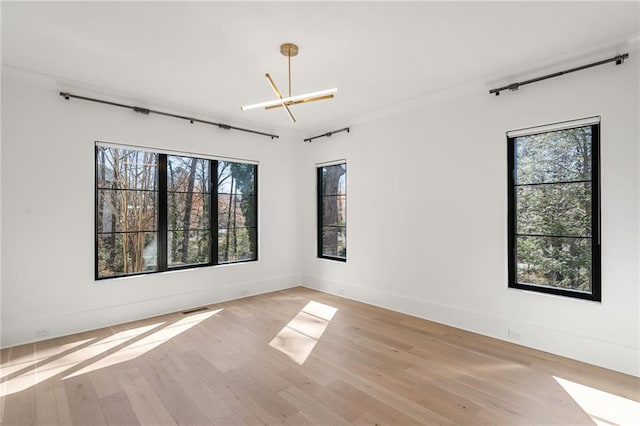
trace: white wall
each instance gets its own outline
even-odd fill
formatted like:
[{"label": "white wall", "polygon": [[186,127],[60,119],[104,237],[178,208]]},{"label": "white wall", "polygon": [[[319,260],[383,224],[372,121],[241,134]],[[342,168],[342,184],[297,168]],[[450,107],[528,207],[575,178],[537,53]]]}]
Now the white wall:
[{"label": "white wall", "polygon": [[[64,101],[57,92],[64,87],[51,80],[4,69],[2,77],[2,272],[2,347],[35,340],[34,329],[48,328],[52,337],[241,296],[243,288],[254,294],[301,284],[507,340],[508,328],[523,336],[519,343],[640,376],[639,206],[640,188],[638,53],[634,50],[625,65],[599,67],[522,88],[519,92],[491,97],[484,86],[461,97],[419,107],[399,107],[397,115],[351,125],[351,131],[305,144],[289,135],[277,141],[156,116],[143,116],[129,111],[76,100]],[[94,139],[260,161],[260,262],[94,282]],[[603,302],[597,303],[506,289],[506,130],[593,115],[602,115],[602,156]],[[342,158],[348,160],[348,263],[316,259],[315,163]]]},{"label": "white wall", "polygon": [[[305,147],[300,165],[302,254],[302,282],[308,286],[506,340],[508,329],[518,332],[524,345],[640,376],[638,241],[639,221],[639,120],[638,51],[634,51],[622,66],[607,65],[524,87],[515,93],[506,92],[498,97],[488,95],[488,87],[479,87],[465,96],[352,126],[351,133],[315,141]],[[602,303],[570,299],[507,288],[507,160],[505,131],[593,115],[601,115],[602,211]],[[345,264],[316,258],[315,163],[347,158],[348,260]]]},{"label": "white wall", "polygon": [[[64,100],[57,92],[68,88],[46,78],[29,75],[5,68],[2,77],[2,292],[1,319],[3,347],[35,340],[34,329],[49,329],[52,337],[238,297],[243,290],[253,294],[299,285],[299,266],[297,220],[295,153],[292,140],[285,137],[277,140],[153,115],[145,116],[126,110],[78,100]],[[259,161],[259,262],[254,262],[99,281],[94,280],[94,140],[116,142]]]}]

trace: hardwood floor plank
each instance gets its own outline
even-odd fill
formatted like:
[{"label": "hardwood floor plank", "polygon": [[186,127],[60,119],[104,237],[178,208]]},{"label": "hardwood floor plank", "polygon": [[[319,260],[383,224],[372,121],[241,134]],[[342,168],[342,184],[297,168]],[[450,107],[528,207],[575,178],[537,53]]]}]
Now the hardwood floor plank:
[{"label": "hardwood floor plank", "polygon": [[71,424],[71,417],[64,383],[55,380],[36,385],[36,418],[38,424]]},{"label": "hardwood floor plank", "polygon": [[76,377],[70,378],[64,381],[67,398],[69,405],[70,416],[73,424],[81,424],[106,425],[107,422],[102,412],[99,401],[92,384],[90,380],[87,376],[82,375]]},{"label": "hardwood floor plank", "polygon": [[2,423],[4,425],[33,425],[37,424],[37,393],[35,387],[35,381],[33,386],[25,390],[11,394],[3,398],[5,404]]},{"label": "hardwood floor plank", "polygon": [[315,400],[304,393],[294,386],[291,386],[279,392],[280,396],[298,409],[312,424],[329,425],[347,425],[350,423],[347,420],[334,413]]},{"label": "hardwood floor plank", "polygon": [[379,383],[367,376],[362,375],[345,366],[333,364],[327,360],[318,360],[321,369],[337,371],[341,373],[340,376],[349,383],[361,391],[381,400],[392,407],[426,424],[451,425],[456,424],[451,420],[433,411],[428,408],[413,401],[389,389],[384,380]]},{"label": "hardwood floor plank", "polygon": [[[424,422],[417,419],[415,419],[396,409],[376,398],[370,396],[342,380],[338,380],[331,384],[328,388],[344,399],[355,405],[378,421],[385,424],[420,425]],[[356,419],[357,422],[361,416]]]},{"label": "hardwood floor plank", "polygon": [[182,389],[187,397],[197,406],[208,419],[212,424],[218,418],[232,417],[234,413],[202,379],[190,368],[188,358],[178,356],[170,353],[167,360],[162,363],[163,366],[168,373]]},{"label": "hardwood floor plank", "polygon": [[158,358],[154,363],[146,363],[139,366],[140,371],[149,385],[162,401],[164,405],[178,424],[207,424],[208,418],[188,396],[178,382],[163,365]]},{"label": "hardwood floor plank", "polygon": [[117,379],[121,384],[130,402],[131,408],[140,424],[153,425],[176,425],[177,423],[158,396],[151,387],[141,373],[138,368],[133,368],[118,374]]},{"label": "hardwood floor plank", "polygon": [[[179,312],[0,351],[0,423],[8,425],[73,424],[77,425],[128,424],[173,425],[342,425],[346,424],[435,425],[509,425],[640,424],[640,379],[535,350],[305,288],[297,288],[206,306],[206,310],[188,315]],[[305,336],[306,348],[297,347],[299,339],[281,330],[293,330]],[[615,403],[623,413],[608,410],[599,400]],[[277,335],[282,346],[269,346]],[[578,388],[590,398],[573,393]]]},{"label": "hardwood floor plank", "polygon": [[120,392],[107,395],[99,399],[101,408],[108,425],[121,425],[126,426],[137,425],[141,424],[131,405],[131,401],[125,391]]},{"label": "hardwood floor plank", "polygon": [[345,419],[350,422],[354,421],[361,415],[361,409],[351,402],[330,391],[327,386],[323,386],[315,382],[308,377],[292,368],[279,373],[283,377],[289,381],[302,392],[304,392],[309,398],[314,399],[340,417]]}]

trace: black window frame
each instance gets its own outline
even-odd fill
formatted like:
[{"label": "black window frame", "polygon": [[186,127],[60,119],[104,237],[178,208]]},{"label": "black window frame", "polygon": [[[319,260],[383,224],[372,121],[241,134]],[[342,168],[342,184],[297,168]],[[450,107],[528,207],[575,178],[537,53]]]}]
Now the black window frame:
[{"label": "black window frame", "polygon": [[[600,163],[600,123],[599,119],[595,122],[590,122],[586,124],[578,124],[553,128],[546,130],[534,131],[516,136],[507,136],[508,170],[508,287],[518,289],[579,299],[601,302],[602,296],[601,281],[601,245],[600,176],[601,172]],[[516,185],[517,162],[516,141],[518,137],[534,135],[582,127],[591,127],[591,233],[591,292],[587,292],[556,287],[517,282],[517,249],[516,238],[519,234],[517,232],[517,188],[526,184]],[[556,236],[547,235],[548,237],[576,238],[565,235]],[[562,184],[568,182],[550,182],[544,184]]]},{"label": "black window frame", "polygon": [[[345,175],[345,190],[344,194],[331,194],[328,196],[333,196],[344,195],[345,199],[345,217],[346,215],[346,208],[347,192],[346,188],[347,176],[347,161],[338,161],[333,163],[318,165],[316,167],[316,173],[317,179],[316,183],[317,191],[317,257],[323,259],[345,262],[347,261],[347,242],[345,241],[345,257],[328,255],[323,253],[323,229],[328,226],[324,226],[323,198],[329,195],[327,194],[323,194],[323,172],[324,168],[344,165]],[[345,237],[347,234],[347,222],[345,222],[344,226],[340,226],[344,229]]]},{"label": "black window frame", "polygon": [[[118,146],[96,142],[94,163],[95,175],[95,182],[94,186],[95,194],[94,212],[95,226],[94,234],[95,238],[94,252],[95,264],[94,272],[96,281],[174,271],[240,263],[254,262],[259,260],[258,195],[258,164],[250,161],[244,161],[232,159],[213,159],[178,153],[168,154],[141,147]],[[157,269],[153,270],[103,276],[99,276],[99,190],[104,189],[99,187],[98,154],[101,147],[132,150],[157,154],[157,191],[157,239]],[[167,156],[177,156],[207,161],[209,165],[210,192],[209,221],[209,262],[184,264],[168,266],[168,234],[169,230],[168,217],[168,189]],[[253,166],[254,191],[251,195],[255,197],[254,213],[256,241],[252,258],[230,261],[219,262],[218,242],[219,234],[218,211],[218,165],[220,161],[234,163],[247,164]]]}]

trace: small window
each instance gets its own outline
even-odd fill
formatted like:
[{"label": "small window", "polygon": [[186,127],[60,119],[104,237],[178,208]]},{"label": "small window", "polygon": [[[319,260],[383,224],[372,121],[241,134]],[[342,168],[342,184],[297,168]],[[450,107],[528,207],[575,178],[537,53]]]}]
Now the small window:
[{"label": "small window", "polygon": [[96,279],[100,279],[185,268],[257,260],[257,166],[253,164],[165,154],[132,149],[96,145]]},{"label": "small window", "polygon": [[347,166],[346,163],[317,167],[318,219],[318,257],[342,261],[346,261],[347,239],[346,192],[346,184]]},{"label": "small window", "polygon": [[599,119],[590,119],[549,127],[508,133],[509,191],[509,287],[599,301],[601,297],[600,278],[599,177]]}]

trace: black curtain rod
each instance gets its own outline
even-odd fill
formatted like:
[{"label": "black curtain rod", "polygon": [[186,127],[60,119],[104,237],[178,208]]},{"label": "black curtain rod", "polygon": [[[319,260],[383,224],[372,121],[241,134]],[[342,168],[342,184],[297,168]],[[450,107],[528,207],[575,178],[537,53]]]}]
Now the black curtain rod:
[{"label": "black curtain rod", "polygon": [[332,131],[327,133],[312,137],[304,139],[304,142],[310,142],[315,139],[323,137],[329,137],[336,133],[346,131],[348,134],[350,131],[349,127],[346,127],[341,129]]},{"label": "black curtain rod", "polygon": [[58,94],[68,100],[74,98],[99,103],[123,108],[127,108],[144,115],[155,114],[175,118],[191,121],[192,124],[196,122],[216,126],[222,129],[231,130],[236,130],[250,133],[269,137],[272,139],[280,137],[277,135],[261,132],[220,123],[174,114],[164,112],[140,107],[117,103],[103,100],[76,95],[66,92],[61,92]]},{"label": "black curtain rod", "polygon": [[513,83],[499,88],[492,89],[488,92],[497,96],[504,90],[516,91],[520,86],[556,77],[589,68],[601,65],[615,61],[616,65],[621,65],[629,56],[628,52],[623,54],[620,54],[610,58],[585,65],[554,73],[520,82]]}]

